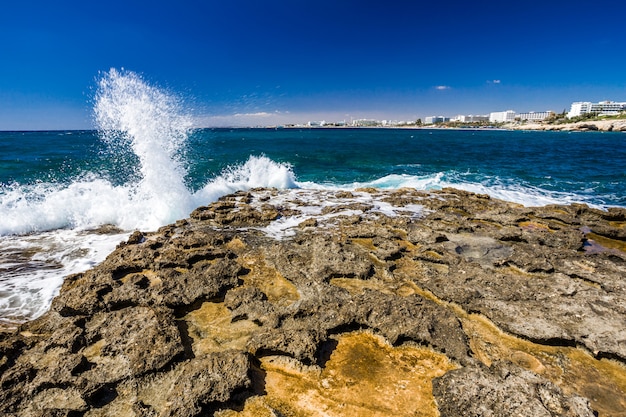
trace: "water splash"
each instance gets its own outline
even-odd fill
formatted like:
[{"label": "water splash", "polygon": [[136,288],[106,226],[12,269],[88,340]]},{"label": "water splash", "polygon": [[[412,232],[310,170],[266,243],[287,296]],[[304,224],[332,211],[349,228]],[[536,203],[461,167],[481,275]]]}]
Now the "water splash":
[{"label": "water splash", "polygon": [[276,162],[265,156],[250,156],[244,164],[229,166],[194,195],[195,200],[199,206],[203,202],[215,200],[221,196],[240,190],[248,190],[254,188],[273,188],[286,189],[298,187],[294,173],[290,164]]},{"label": "water splash", "polygon": [[[194,208],[191,196],[184,183],[185,170],[181,158],[191,126],[191,117],[184,112],[181,102],[177,97],[147,83],[138,75],[132,72],[112,69],[100,78],[95,98],[94,113],[101,139],[110,147],[110,163],[131,165],[120,171],[132,174],[121,180],[117,178],[109,179],[100,168],[95,172],[86,172],[63,183],[42,181],[31,184],[13,184],[0,190],[0,235],[37,233],[65,228],[74,229],[90,229],[105,224],[112,224],[126,230],[139,229],[152,229],[186,216]],[[123,152],[129,148],[133,158],[125,158]]]},{"label": "water splash", "polygon": [[136,73],[112,69],[100,79],[94,110],[95,117],[102,139],[114,148],[128,142],[139,161],[140,182],[132,186],[131,198],[135,204],[131,205],[135,213],[129,217],[150,219],[145,226],[157,226],[186,216],[192,208],[191,195],[184,182],[185,171],[180,157],[192,125],[191,117],[183,112],[181,101],[176,97],[148,84]]}]

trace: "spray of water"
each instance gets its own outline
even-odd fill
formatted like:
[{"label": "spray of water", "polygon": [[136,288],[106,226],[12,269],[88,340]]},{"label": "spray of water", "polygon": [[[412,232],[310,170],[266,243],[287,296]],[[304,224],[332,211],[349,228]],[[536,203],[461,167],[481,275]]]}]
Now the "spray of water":
[{"label": "spray of water", "polygon": [[[136,73],[112,69],[100,79],[94,112],[101,136],[111,147],[121,146],[128,143],[139,160],[140,182],[131,186],[129,206],[124,209],[136,226],[152,229],[185,217],[197,206],[213,201],[225,194],[239,190],[260,187],[292,188],[297,185],[290,165],[277,163],[264,156],[251,156],[246,163],[228,168],[193,195],[185,185],[184,179],[187,172],[181,159],[192,125],[192,117],[183,111],[184,107],[177,97],[147,83]],[[125,222],[121,226],[129,228]]]},{"label": "spray of water", "polygon": [[180,97],[147,83],[140,75],[130,71],[112,69],[100,76],[94,100],[94,116],[101,139],[109,146],[109,162],[127,165],[116,170],[129,174],[126,179],[114,178],[115,185],[99,172],[87,173],[67,184],[42,183],[32,184],[17,184],[3,188],[0,197],[0,236],[16,234],[38,233],[59,229],[93,229],[105,224],[112,224],[124,230],[152,230],[185,217],[197,206],[207,204],[225,194],[255,187],[291,188],[296,186],[295,177],[289,165],[275,162],[265,156],[252,156],[243,164],[230,167],[217,175],[197,192],[193,193],[185,185],[186,172],[184,158],[188,137],[192,128],[192,117],[187,112]]},{"label": "spray of water", "polygon": [[132,149],[139,160],[140,182],[131,190],[133,202],[132,206],[136,213],[133,218],[151,219],[150,224],[159,225],[187,215],[191,208],[191,196],[184,183],[185,171],[179,157],[192,125],[191,117],[183,112],[180,101],[176,97],[148,84],[136,73],[112,69],[100,79],[94,109],[95,119],[102,137],[111,146],[120,145],[124,142],[129,142]]}]

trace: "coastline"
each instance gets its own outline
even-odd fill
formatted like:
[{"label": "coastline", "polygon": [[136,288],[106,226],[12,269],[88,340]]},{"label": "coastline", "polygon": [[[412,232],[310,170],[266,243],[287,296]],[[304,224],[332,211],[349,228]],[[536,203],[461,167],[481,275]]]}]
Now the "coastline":
[{"label": "coastline", "polygon": [[194,416],[202,413],[228,417],[301,413],[312,415],[321,408],[340,415],[411,415],[418,409],[453,416],[486,408],[507,416],[517,412],[580,415],[618,415],[626,406],[626,347],[618,343],[626,337],[623,327],[626,313],[619,305],[626,295],[622,278],[626,272],[626,209],[595,210],[582,205],[529,207],[453,189],[420,193],[413,189],[334,191],[256,189],[227,196],[212,204],[195,210],[190,217],[150,233],[136,232],[101,264],[84,273],[68,276],[49,313],[0,338],[1,410],[26,416],[62,410],[96,415],[163,415]]},{"label": "coastline", "polygon": [[551,124],[540,122],[531,123],[525,122],[506,123],[500,126],[465,126],[461,127],[441,125],[423,125],[419,126],[415,125],[399,126],[302,126],[298,125],[292,126],[273,126],[257,127],[264,129],[357,129],[396,129],[419,130],[448,130],[471,131],[516,131],[520,130],[545,131],[578,131],[591,132],[595,131],[604,132],[626,132],[626,119],[620,119],[616,120],[593,120],[570,123]]},{"label": "coastline", "polygon": [[626,132],[626,120],[622,119],[614,119],[612,120],[596,120],[582,121],[574,123],[557,124],[537,123],[511,124],[504,125],[504,128],[511,130],[528,130],[551,131],[589,131],[612,132]]}]

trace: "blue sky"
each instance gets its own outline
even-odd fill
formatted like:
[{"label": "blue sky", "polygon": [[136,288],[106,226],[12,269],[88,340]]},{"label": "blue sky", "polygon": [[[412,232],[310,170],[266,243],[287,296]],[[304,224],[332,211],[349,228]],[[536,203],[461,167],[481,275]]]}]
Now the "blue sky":
[{"label": "blue sky", "polygon": [[250,0],[166,1],[109,0],[105,2],[24,0],[3,5],[0,20],[0,130],[92,128],[91,103],[99,74],[112,68],[122,68],[139,73],[150,83],[171,90],[182,97],[201,125],[248,125],[364,118],[407,120],[433,115],[479,114],[510,109],[518,111],[564,110],[574,101],[626,100],[626,4],[623,0],[530,2],[476,1],[423,2],[398,0],[376,1],[366,0],[268,1]]}]

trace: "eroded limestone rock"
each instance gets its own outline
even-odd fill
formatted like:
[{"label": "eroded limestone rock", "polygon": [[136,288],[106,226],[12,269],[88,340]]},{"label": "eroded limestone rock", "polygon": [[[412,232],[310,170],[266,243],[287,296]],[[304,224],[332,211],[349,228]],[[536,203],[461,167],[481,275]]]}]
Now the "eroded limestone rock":
[{"label": "eroded limestone rock", "polygon": [[626,209],[602,211],[579,205],[530,208],[452,189],[428,193],[408,189],[386,192],[371,189],[346,192],[256,190],[234,194],[193,212],[190,218],[152,232],[136,232],[97,268],[68,277],[48,313],[9,334],[0,334],[0,414],[11,416],[149,416],[404,415],[540,415],[553,416],[626,415],[626,237]]}]

